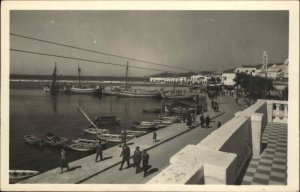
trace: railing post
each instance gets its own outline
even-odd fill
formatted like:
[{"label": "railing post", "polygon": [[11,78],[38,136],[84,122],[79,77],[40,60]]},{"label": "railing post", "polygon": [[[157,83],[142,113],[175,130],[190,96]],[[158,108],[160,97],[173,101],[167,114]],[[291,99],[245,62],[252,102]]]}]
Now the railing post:
[{"label": "railing post", "polygon": [[268,123],[272,123],[273,121],[273,101],[269,100],[267,100],[267,117]]},{"label": "railing post", "polygon": [[284,116],[283,120],[286,124],[288,121],[288,104],[284,104],[284,113],[283,118]]},{"label": "railing post", "polygon": [[263,114],[261,113],[253,113],[255,114],[251,115],[251,124],[252,142],[252,146],[253,158],[257,158],[259,157],[261,153],[262,143],[262,120]]},{"label": "railing post", "polygon": [[274,116],[275,116],[274,120],[272,121],[280,122],[280,104],[279,103],[275,103],[276,108]]}]

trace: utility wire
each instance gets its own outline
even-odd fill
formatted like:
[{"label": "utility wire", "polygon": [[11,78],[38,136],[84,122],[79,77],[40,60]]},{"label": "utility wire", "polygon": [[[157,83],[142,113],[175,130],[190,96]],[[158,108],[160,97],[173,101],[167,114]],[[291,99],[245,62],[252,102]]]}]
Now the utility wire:
[{"label": "utility wire", "polygon": [[124,59],[141,62],[151,64],[156,65],[173,68],[183,70],[189,71],[193,71],[193,70],[185,68],[178,67],[162,64],[146,61],[138,59],[131,58],[123,56],[101,52],[87,49],[74,46],[64,44],[50,41],[39,39],[22,35],[17,34],[13,33],[10,33],[10,35],[27,39],[29,39],[41,42],[57,45],[70,48],[81,50],[94,53],[110,56]]},{"label": "utility wire", "polygon": [[[126,65],[125,64],[121,64],[106,62],[98,61],[94,60],[84,59],[72,57],[58,55],[45,53],[29,51],[22,50],[10,48],[12,49],[9,50],[13,51],[25,53],[40,55],[46,56],[50,56],[60,58],[75,60],[90,62],[94,63],[98,63],[108,65],[112,65],[122,67],[126,67]],[[142,67],[130,66],[131,68],[142,69],[155,71],[166,72],[165,70],[154,69]]]}]

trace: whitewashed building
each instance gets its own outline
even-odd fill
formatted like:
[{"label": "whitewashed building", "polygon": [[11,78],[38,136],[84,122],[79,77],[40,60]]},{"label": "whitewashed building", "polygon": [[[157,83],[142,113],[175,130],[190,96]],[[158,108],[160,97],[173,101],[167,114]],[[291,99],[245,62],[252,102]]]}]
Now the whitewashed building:
[{"label": "whitewashed building", "polygon": [[221,76],[222,83],[224,86],[233,87],[235,86],[235,81],[236,75],[234,71],[235,70],[226,70],[228,71],[224,71],[222,74],[222,78]]}]

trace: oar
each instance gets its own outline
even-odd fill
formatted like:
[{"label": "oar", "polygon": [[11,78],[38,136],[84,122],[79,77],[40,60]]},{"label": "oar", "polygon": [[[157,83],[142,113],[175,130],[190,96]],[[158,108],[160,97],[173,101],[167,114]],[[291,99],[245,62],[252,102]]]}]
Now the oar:
[{"label": "oar", "polygon": [[[88,116],[79,105],[78,103],[77,106],[82,113],[88,120],[96,129],[97,131],[97,136],[99,134],[98,130],[99,132],[99,129]],[[96,135],[96,139],[97,141],[97,137]]]}]

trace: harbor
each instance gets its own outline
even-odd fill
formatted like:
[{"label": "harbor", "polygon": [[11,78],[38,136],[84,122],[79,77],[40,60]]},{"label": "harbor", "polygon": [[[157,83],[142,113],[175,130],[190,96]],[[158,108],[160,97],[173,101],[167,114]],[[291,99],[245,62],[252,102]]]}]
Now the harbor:
[{"label": "harbor", "polygon": [[[158,141],[153,143],[152,134],[150,133],[127,142],[133,152],[137,145],[142,149],[147,149],[149,154],[151,154],[151,162],[153,169],[158,171],[163,167],[168,164],[168,158],[178,149],[191,141],[196,142],[200,141],[212,132],[217,129],[217,121],[225,122],[232,117],[236,111],[230,110],[225,113],[224,108],[230,104],[234,104],[234,98],[227,96],[223,98],[220,98],[220,103],[223,103],[219,112],[215,112],[211,108],[204,114],[209,115],[214,122],[210,126],[210,128],[202,128],[198,126],[195,128],[188,128],[185,123],[177,123],[156,131],[158,136]],[[101,182],[106,183],[126,183],[126,173],[123,177],[123,182],[115,179],[115,177],[106,176],[112,174],[108,172],[113,172],[115,174],[119,172],[118,168],[121,160],[120,157],[121,149],[118,145],[117,146],[104,150],[104,160],[96,163],[94,162],[95,156],[94,154],[70,163],[69,165],[71,170],[62,174],[59,173],[60,168],[53,169],[27,180],[20,182],[23,183],[97,183]],[[244,107],[237,105],[232,108],[233,109],[238,110]],[[128,172],[126,169],[120,172]],[[155,176],[150,173],[149,177]],[[191,138],[188,141],[184,138]],[[128,184],[135,181],[129,181]],[[115,181],[110,181],[111,178]],[[195,135],[192,138],[191,135]],[[155,167],[159,165],[161,167]],[[197,119],[199,120],[199,115]]]},{"label": "harbor", "polygon": [[1,75],[6,78],[3,85],[7,92],[2,94],[7,101],[1,99],[1,123],[4,129],[1,140],[2,154],[1,161],[7,164],[6,168],[1,162],[1,178],[4,182],[3,190],[30,189],[35,186],[37,190],[44,190],[39,186],[55,190],[74,190],[127,191],[146,190],[211,191],[217,184],[221,190],[245,188],[250,191],[258,189],[280,191],[292,191],[299,176],[290,164],[299,159],[298,151],[290,146],[297,138],[299,130],[293,128],[298,95],[295,88],[295,57],[290,46],[291,10],[265,11],[195,10],[191,7],[184,10],[170,10],[171,6],[156,10],[46,10],[13,10],[9,12],[9,48],[9,70],[1,68]]}]

